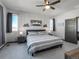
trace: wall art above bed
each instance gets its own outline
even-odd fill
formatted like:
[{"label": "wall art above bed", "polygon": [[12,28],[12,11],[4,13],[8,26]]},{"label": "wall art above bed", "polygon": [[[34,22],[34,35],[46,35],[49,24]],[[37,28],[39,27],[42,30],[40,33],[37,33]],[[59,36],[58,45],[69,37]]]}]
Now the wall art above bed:
[{"label": "wall art above bed", "polygon": [[31,20],[31,25],[34,26],[42,26],[42,21],[40,20]]}]

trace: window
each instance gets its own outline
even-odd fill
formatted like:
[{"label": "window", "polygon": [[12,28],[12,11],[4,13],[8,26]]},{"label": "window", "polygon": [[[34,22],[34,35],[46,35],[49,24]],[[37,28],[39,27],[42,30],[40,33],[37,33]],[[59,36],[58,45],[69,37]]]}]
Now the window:
[{"label": "window", "polygon": [[12,31],[17,31],[18,29],[18,16],[16,14],[12,14]]},{"label": "window", "polygon": [[50,31],[55,31],[56,30],[55,27],[55,19],[53,18],[54,19],[50,19]]},{"label": "window", "polygon": [[50,31],[53,31],[53,21],[54,20],[50,19]]}]

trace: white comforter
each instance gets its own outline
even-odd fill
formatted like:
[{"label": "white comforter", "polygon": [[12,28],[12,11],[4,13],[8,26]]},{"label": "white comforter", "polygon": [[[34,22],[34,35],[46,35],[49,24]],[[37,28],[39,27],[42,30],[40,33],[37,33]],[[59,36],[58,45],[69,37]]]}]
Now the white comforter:
[{"label": "white comforter", "polygon": [[45,35],[33,35],[29,36],[28,34],[27,38],[27,42],[28,50],[29,53],[33,53],[40,50],[50,47],[60,44],[62,44],[63,43],[61,39],[61,38],[55,36]]}]

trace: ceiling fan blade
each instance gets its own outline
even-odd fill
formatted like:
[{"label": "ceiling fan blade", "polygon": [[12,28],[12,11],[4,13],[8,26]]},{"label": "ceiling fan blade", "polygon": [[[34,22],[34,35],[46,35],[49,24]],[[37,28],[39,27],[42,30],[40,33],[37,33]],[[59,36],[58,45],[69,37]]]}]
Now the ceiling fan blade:
[{"label": "ceiling fan blade", "polygon": [[49,7],[54,10],[56,9],[53,7]]},{"label": "ceiling fan blade", "polygon": [[44,5],[36,5],[36,7],[42,7],[46,5]]},{"label": "ceiling fan blade", "polygon": [[45,4],[45,5],[49,3],[48,0],[44,0]]},{"label": "ceiling fan blade", "polygon": [[60,0],[53,2],[47,5],[54,5],[61,2],[60,1]]}]

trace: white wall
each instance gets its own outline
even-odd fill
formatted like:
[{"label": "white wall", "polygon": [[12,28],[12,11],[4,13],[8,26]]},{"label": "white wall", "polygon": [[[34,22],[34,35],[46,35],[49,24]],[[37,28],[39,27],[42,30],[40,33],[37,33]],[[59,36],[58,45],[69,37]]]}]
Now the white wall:
[{"label": "white wall", "polygon": [[[6,33],[7,41],[8,42],[17,41],[18,33],[18,31],[14,31],[11,33]],[[10,12],[18,15],[19,14],[15,11],[11,10],[7,8],[7,13]]]},{"label": "white wall", "polygon": [[[23,25],[29,23],[30,26],[30,21],[33,20],[42,20],[42,24],[45,25],[43,24],[47,24],[48,27],[49,27],[49,24],[50,18],[44,15],[33,14],[29,13],[20,13],[19,16],[19,31],[24,31],[24,33],[26,29],[27,29],[29,28],[24,28]],[[29,26],[30,30],[32,28],[33,29],[44,28],[42,27],[35,27]],[[48,31],[49,28],[47,28]]]},{"label": "white wall", "polygon": [[[34,14],[29,13],[19,12],[8,9],[7,8],[7,12],[9,12],[14,13],[18,15],[18,31],[13,32],[11,33],[7,33],[6,37],[7,35],[7,40],[8,42],[15,41],[16,41],[18,36],[19,36],[19,32],[21,31],[24,32],[25,35],[26,28],[23,27],[23,25],[29,23],[30,25],[30,20],[34,19],[35,20],[42,20],[44,26],[44,24],[47,24],[49,27],[49,22],[50,18],[46,16],[42,15]],[[43,28],[41,27],[28,27],[30,28],[34,28],[32,29],[39,28]]]},{"label": "white wall", "polygon": [[79,15],[79,9],[75,9],[75,10],[70,11],[56,17],[56,31],[57,35],[63,38],[64,40],[65,36],[65,20],[71,18],[78,17]]},{"label": "white wall", "polygon": [[[19,21],[18,24],[19,28],[18,32],[14,32],[9,34],[7,34],[8,39],[7,37],[8,41],[15,41],[18,35],[19,30],[20,31],[24,31],[24,33],[26,29],[23,27],[24,24],[29,23],[30,25],[30,20],[34,19],[35,20],[42,20],[43,22],[43,24],[47,24],[48,26],[47,30],[48,29],[49,31],[49,24],[50,26],[49,22],[51,18],[47,16],[43,15],[35,14],[27,13],[21,12],[23,13],[19,12],[21,13],[17,13],[19,17],[18,20]],[[77,9],[64,13],[61,15],[55,17],[56,19],[56,35],[57,35],[62,38],[64,39],[65,37],[65,20],[71,18],[73,18],[79,16],[79,12],[78,14],[79,10],[79,9]],[[17,12],[12,12],[15,13]],[[33,28],[35,28],[34,26]],[[52,18],[53,18],[53,17],[52,16]]]}]

